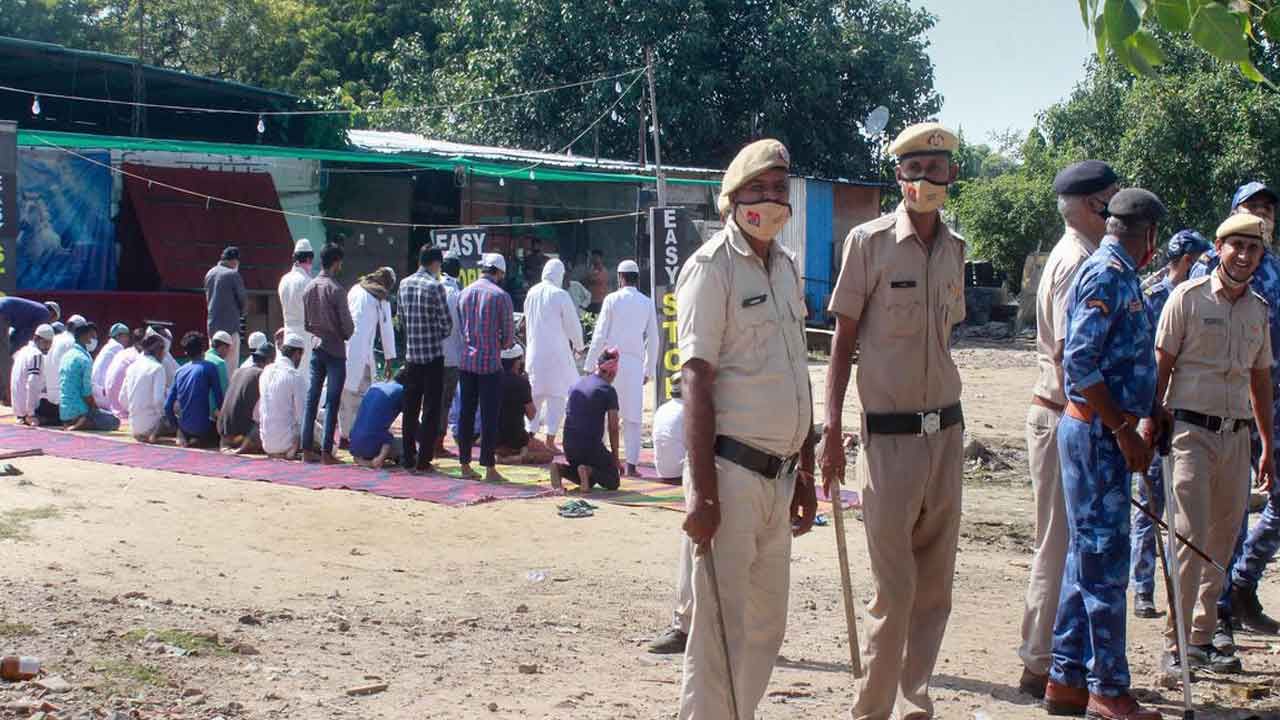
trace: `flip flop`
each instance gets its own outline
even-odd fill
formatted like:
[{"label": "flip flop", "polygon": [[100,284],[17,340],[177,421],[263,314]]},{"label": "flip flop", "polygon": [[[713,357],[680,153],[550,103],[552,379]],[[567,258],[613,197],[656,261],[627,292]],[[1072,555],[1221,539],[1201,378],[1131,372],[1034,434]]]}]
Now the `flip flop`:
[{"label": "flip flop", "polygon": [[581,500],[573,500],[558,506],[558,513],[561,517],[570,518],[583,518],[593,516],[596,506]]}]

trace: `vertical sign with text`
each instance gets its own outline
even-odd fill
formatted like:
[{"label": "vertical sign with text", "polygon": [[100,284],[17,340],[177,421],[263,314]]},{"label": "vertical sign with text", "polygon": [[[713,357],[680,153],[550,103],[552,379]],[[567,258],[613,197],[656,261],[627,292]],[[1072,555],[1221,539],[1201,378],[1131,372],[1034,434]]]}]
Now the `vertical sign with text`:
[{"label": "vertical sign with text", "polygon": [[18,231],[17,182],[17,124],[10,121],[0,121],[0,296],[6,296],[16,291],[16,267],[11,266],[16,260],[16,242]]},{"label": "vertical sign with text", "polygon": [[655,384],[655,407],[669,399],[672,380],[679,374],[681,366],[677,334],[676,297],[676,283],[683,264],[697,249],[700,239],[685,209],[677,207],[655,207],[650,209],[650,265],[652,296],[656,305],[659,328],[659,357],[658,378]]},{"label": "vertical sign with text", "polygon": [[446,253],[451,253],[457,256],[461,263],[461,275],[459,282],[464,287],[478,279],[480,274],[479,263],[487,237],[487,230],[483,228],[455,228],[431,230],[432,244]]}]

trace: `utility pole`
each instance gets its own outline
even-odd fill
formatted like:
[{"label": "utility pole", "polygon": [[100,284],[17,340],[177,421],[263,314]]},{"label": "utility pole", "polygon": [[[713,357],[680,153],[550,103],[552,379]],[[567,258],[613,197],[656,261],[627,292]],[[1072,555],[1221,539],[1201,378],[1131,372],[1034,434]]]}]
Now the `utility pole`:
[{"label": "utility pole", "polygon": [[666,207],[666,191],[665,180],[662,169],[660,145],[660,128],[657,110],[652,47],[646,47],[645,51],[647,80],[649,90],[650,112],[652,120],[652,127],[657,195],[659,207]]},{"label": "utility pole", "polygon": [[131,133],[134,137],[143,135],[143,109],[140,104],[144,101],[143,92],[143,67],[145,47],[145,32],[144,28],[145,8],[145,0],[137,0],[138,4],[137,20],[138,24],[138,35],[137,60],[134,66],[133,81],[133,100],[135,104],[133,107],[131,127]]}]

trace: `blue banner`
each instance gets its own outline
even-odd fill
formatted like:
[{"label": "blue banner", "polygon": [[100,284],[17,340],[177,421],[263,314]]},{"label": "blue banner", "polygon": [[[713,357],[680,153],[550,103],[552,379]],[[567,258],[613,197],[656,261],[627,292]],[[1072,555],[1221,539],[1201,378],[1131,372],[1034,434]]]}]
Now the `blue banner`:
[{"label": "blue banner", "polygon": [[22,149],[19,154],[17,190],[18,194],[19,220],[16,255],[17,285],[20,290],[112,290],[116,288],[116,256],[115,227],[111,217],[112,177],[109,152],[83,152],[84,156],[102,165],[56,151]]}]

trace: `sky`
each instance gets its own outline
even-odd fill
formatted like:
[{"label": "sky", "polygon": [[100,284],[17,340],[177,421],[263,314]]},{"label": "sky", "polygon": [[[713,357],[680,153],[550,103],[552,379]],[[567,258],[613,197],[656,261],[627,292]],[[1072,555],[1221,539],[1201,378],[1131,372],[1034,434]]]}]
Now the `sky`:
[{"label": "sky", "polygon": [[937,90],[944,98],[939,120],[952,129],[962,129],[968,142],[990,143],[990,133],[1014,129],[1024,132],[1034,126],[1036,113],[1067,96],[1083,75],[1093,44],[1081,21],[1076,0],[911,0],[914,6],[927,8],[938,20],[929,37]]}]

